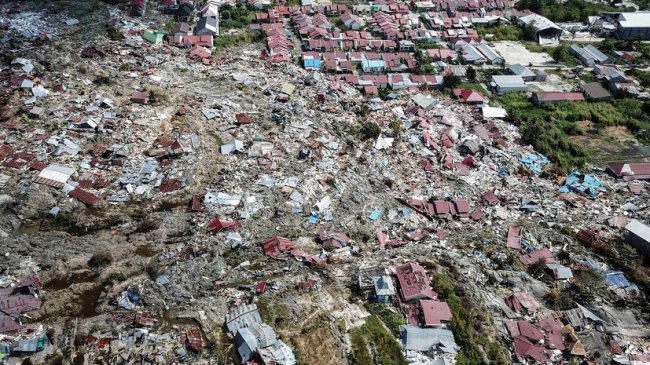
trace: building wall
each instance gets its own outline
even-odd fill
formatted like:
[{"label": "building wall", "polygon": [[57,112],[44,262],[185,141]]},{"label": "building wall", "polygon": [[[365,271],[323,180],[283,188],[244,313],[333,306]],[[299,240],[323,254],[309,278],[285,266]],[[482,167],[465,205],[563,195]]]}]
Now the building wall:
[{"label": "building wall", "polygon": [[389,303],[390,301],[390,296],[384,295],[377,295],[376,298],[377,301],[383,303]]},{"label": "building wall", "polygon": [[644,40],[650,40],[650,27],[642,28],[623,28],[619,27],[615,33],[615,36],[619,39],[634,39],[640,36]]},{"label": "building wall", "polygon": [[630,232],[627,232],[626,237],[625,235],[626,241],[626,242],[634,247],[640,252],[647,257],[650,257],[650,242],[647,241],[641,238]]},{"label": "building wall", "polygon": [[498,93],[502,93],[521,92],[526,92],[528,91],[527,87],[508,87],[510,86],[505,87],[501,87],[497,85],[496,87]]}]

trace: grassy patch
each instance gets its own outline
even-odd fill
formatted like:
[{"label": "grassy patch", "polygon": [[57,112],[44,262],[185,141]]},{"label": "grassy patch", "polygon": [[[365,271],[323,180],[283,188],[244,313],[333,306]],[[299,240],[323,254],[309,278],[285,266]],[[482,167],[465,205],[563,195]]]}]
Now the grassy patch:
[{"label": "grassy patch", "polygon": [[275,326],[279,326],[287,316],[287,307],[282,304],[278,304],[277,302],[273,302],[267,297],[261,297],[257,303],[258,308],[262,321],[268,324]]},{"label": "grassy patch", "polygon": [[367,344],[360,330],[356,330],[352,333],[351,340],[352,346],[351,350],[351,354],[349,359],[352,365],[375,365],[369,351]]},{"label": "grassy patch", "polygon": [[567,43],[561,43],[560,45],[554,48],[547,48],[547,51],[556,62],[570,67],[582,65],[582,62],[571,53],[570,49],[570,45]]},{"label": "grassy patch", "polygon": [[476,83],[464,82],[462,82],[457,85],[457,88],[474,90],[482,93],[487,96],[487,91],[480,84]]},{"label": "grassy patch", "polygon": [[[498,25],[491,27],[481,27],[477,28],[478,35],[484,38],[489,39],[493,41],[516,41],[524,39],[524,34],[521,28],[517,26],[513,25]],[[492,37],[488,37],[489,34]]]},{"label": "grassy patch", "polygon": [[562,64],[566,66],[572,67],[577,66],[582,64],[580,60],[575,57],[570,51],[570,44],[566,43],[562,43],[556,47],[542,46],[535,43],[525,42],[524,45],[527,50],[531,52],[538,53],[547,53],[552,57],[554,61]]},{"label": "grassy patch", "polygon": [[370,313],[377,316],[381,318],[384,323],[395,337],[399,337],[400,333],[399,326],[405,324],[406,322],[402,316],[391,311],[385,304],[381,303],[376,303],[374,304],[370,304],[366,307]]},{"label": "grassy patch", "polygon": [[402,351],[400,346],[392,335],[385,327],[379,317],[375,315],[372,315],[366,319],[366,323],[359,329],[359,335],[374,348],[377,353],[378,365],[406,365],[407,361],[402,354]]},{"label": "grassy patch", "polygon": [[454,334],[456,341],[462,348],[456,359],[458,364],[463,365],[470,364],[474,365],[479,364],[493,365],[510,364],[507,353],[500,343],[479,332],[479,327],[489,325],[489,318],[485,317],[484,311],[476,308],[471,299],[461,297],[458,292],[451,277],[444,273],[437,273],[433,278],[433,282],[436,290],[449,306],[452,314],[451,329]]},{"label": "grassy patch", "polygon": [[642,103],[630,98],[618,99],[611,103],[572,102],[546,106],[538,108],[531,103],[525,93],[511,93],[498,97],[499,101],[508,112],[510,121],[518,124],[524,141],[534,146],[537,151],[546,155],[554,161],[558,167],[565,169],[583,165],[589,160],[587,150],[571,140],[568,136],[584,134],[584,130],[576,122],[587,120],[591,121],[591,126],[598,131],[608,126],[624,125],[632,132],[637,132],[642,128],[639,120],[643,115]]},{"label": "grassy patch", "polygon": [[240,46],[248,44],[262,41],[264,39],[263,35],[259,32],[245,32],[236,34],[222,35],[214,38],[214,47],[215,51],[221,50],[236,46]]}]

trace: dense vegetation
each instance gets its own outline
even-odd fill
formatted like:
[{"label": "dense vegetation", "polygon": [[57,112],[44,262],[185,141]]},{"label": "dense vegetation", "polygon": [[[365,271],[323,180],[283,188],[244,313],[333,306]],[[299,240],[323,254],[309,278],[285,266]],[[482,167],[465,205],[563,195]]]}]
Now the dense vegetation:
[{"label": "dense vegetation", "polygon": [[379,365],[406,365],[407,361],[402,354],[401,348],[395,338],[386,328],[379,317],[372,315],[366,319],[366,323],[359,329],[352,333],[352,351],[350,357],[352,365],[374,365],[375,363],[370,355],[367,344],[371,346],[376,354],[376,360]]},{"label": "dense vegetation", "polygon": [[474,303],[468,298],[463,298],[459,295],[452,279],[446,273],[438,273],[433,277],[433,281],[435,289],[446,302],[449,306],[452,314],[451,329],[454,334],[456,342],[462,347],[456,358],[457,364],[462,365],[473,364],[498,365],[510,363],[507,354],[505,350],[498,341],[491,339],[480,331],[481,326],[489,326],[489,319],[483,315],[484,311],[473,311]]},{"label": "dense vegetation", "polygon": [[644,43],[638,38],[623,40],[618,40],[607,38],[599,45],[599,49],[604,52],[621,51],[633,52],[637,52],[641,53],[641,57],[627,61],[633,64],[644,64],[650,62],[650,44]]},{"label": "dense vegetation", "polygon": [[643,87],[649,87],[650,85],[650,72],[644,71],[640,69],[636,68],[630,68],[626,73],[636,78],[640,83]]},{"label": "dense vegetation", "polygon": [[229,5],[225,5],[221,8],[219,25],[221,32],[233,29],[245,29],[250,25],[255,16],[255,12],[250,9],[246,6],[240,3],[235,6]]},{"label": "dense vegetation", "polygon": [[598,3],[592,3],[586,0],[569,0],[565,1],[553,0],[521,0],[516,3],[517,9],[528,9],[535,13],[542,15],[553,21],[562,22],[581,22],[586,21],[588,16],[596,15],[600,12],[617,10],[611,6]]},{"label": "dense vegetation", "polygon": [[567,169],[572,167],[584,165],[588,160],[589,152],[568,137],[585,133],[576,122],[581,121],[591,121],[591,127],[598,131],[607,126],[625,125],[631,132],[638,132],[641,127],[640,119],[644,116],[643,104],[636,100],[627,98],[617,99],[611,103],[597,102],[599,103],[582,102],[562,103],[538,108],[531,103],[525,93],[510,93],[497,98],[507,111],[512,122],[519,124],[523,140],[534,146],[536,150],[552,159],[559,167]]},{"label": "dense vegetation", "polygon": [[570,46],[566,43],[562,43],[554,48],[550,48],[550,54],[554,61],[562,64],[566,66],[577,66],[582,64],[580,60],[573,55],[570,50]]}]

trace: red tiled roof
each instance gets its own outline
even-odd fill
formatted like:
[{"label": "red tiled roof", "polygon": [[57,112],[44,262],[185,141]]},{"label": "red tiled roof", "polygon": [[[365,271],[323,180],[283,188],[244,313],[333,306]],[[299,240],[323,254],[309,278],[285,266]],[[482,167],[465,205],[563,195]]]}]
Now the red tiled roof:
[{"label": "red tiled roof", "polygon": [[186,211],[189,212],[199,212],[203,210],[204,208],[202,202],[202,197],[200,196],[195,196],[197,195],[193,196]]},{"label": "red tiled roof", "polygon": [[515,351],[518,357],[522,359],[528,357],[538,361],[544,361],[548,359],[548,355],[546,354],[545,349],[541,346],[534,345],[523,336],[518,336],[514,338],[514,345]]},{"label": "red tiled roof", "polygon": [[516,292],[505,300],[506,304],[516,312],[519,312],[523,309],[531,313],[537,311],[541,306],[536,299],[526,292]]},{"label": "red tiled roof", "polygon": [[24,313],[30,311],[35,310],[40,308],[41,304],[41,300],[31,295],[14,295],[9,297],[0,298],[0,310],[6,314],[11,315],[16,315]]},{"label": "red tiled roof", "polygon": [[22,326],[15,320],[11,317],[1,312],[0,313],[0,333],[4,333],[13,332],[18,330],[22,328]]}]

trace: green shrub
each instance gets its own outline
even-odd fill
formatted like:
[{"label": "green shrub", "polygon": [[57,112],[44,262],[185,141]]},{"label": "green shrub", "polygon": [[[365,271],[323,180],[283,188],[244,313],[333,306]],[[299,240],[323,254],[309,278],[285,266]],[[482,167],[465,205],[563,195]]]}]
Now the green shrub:
[{"label": "green shrub", "polygon": [[245,32],[236,34],[222,35],[214,38],[214,49],[217,51],[225,49],[236,46],[241,46],[247,44],[258,42],[262,41],[264,38],[261,32]]},{"label": "green shrub", "polygon": [[381,303],[377,303],[373,304],[370,304],[367,306],[368,310],[371,314],[375,315],[381,318],[384,323],[388,328],[394,336],[399,337],[400,333],[399,326],[406,323],[402,316],[391,311],[385,304]]},{"label": "green shrub", "polygon": [[112,263],[113,259],[113,258],[110,252],[106,251],[101,251],[92,255],[88,262],[87,263],[89,267],[94,268],[99,268],[104,267]]},{"label": "green shrub", "polygon": [[372,140],[376,139],[380,136],[381,132],[380,128],[376,123],[372,122],[367,122],[362,125],[360,131],[360,139],[363,141]]},{"label": "green shrub", "polygon": [[535,13],[542,15],[553,21],[562,22],[582,22],[589,16],[595,15],[601,12],[618,11],[613,7],[605,4],[595,3],[585,0],[568,0],[564,1],[558,0],[521,0],[516,3],[516,9],[528,9]]},{"label": "green shrub", "polygon": [[516,41],[524,39],[524,34],[523,29],[519,27],[514,25],[496,25],[498,26],[486,27],[481,27],[477,28],[478,35],[483,38],[487,38],[488,33],[493,36],[488,39],[495,41]]},{"label": "green shrub", "polygon": [[360,330],[356,330],[352,333],[351,340],[352,345],[351,352],[350,361],[352,365],[374,365],[374,363],[367,346],[366,342],[361,334]]},{"label": "green shrub", "polygon": [[474,365],[478,364],[493,365],[504,365],[510,363],[506,351],[500,343],[487,337],[479,332],[480,326],[488,324],[483,317],[472,313],[472,309],[474,305],[471,299],[461,298],[455,285],[450,276],[444,273],[437,273],[433,278],[434,288],[447,303],[452,314],[452,318],[450,326],[455,338],[456,342],[461,346],[461,350],[456,358],[458,364]]},{"label": "green shrub", "polygon": [[408,364],[402,353],[402,349],[394,337],[387,331],[382,322],[376,315],[372,315],[366,319],[366,323],[361,327],[360,332],[363,336],[375,349],[377,353],[378,361],[379,365],[404,365]]},{"label": "green shrub", "polygon": [[639,120],[643,118],[645,111],[641,102],[630,98],[617,99],[610,103],[598,102],[574,102],[536,107],[529,101],[526,93],[510,93],[497,98],[508,112],[508,120],[519,125],[523,141],[530,144],[539,152],[547,156],[556,163],[559,168],[566,169],[582,166],[589,161],[588,152],[581,146],[571,140],[568,136],[585,134],[576,122],[589,121],[597,130],[609,126],[624,125],[633,133],[639,132],[643,127]]}]

